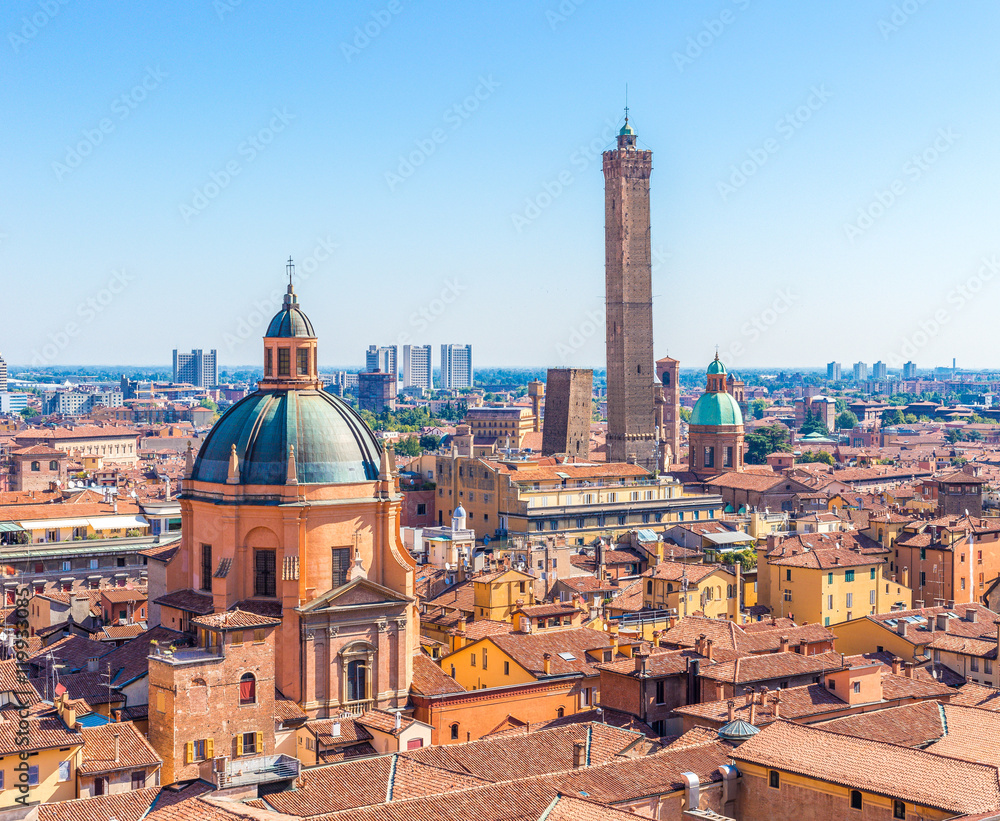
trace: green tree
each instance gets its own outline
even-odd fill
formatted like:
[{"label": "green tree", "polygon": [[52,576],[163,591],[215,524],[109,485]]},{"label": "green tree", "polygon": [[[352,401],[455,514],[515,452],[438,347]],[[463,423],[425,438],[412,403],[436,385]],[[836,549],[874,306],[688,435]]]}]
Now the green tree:
[{"label": "green tree", "polygon": [[407,438],[398,440],[395,444],[395,452],[400,455],[411,457],[419,456],[423,450],[417,437],[409,437]]},{"label": "green tree", "polygon": [[680,407],[680,413],[682,420],[689,423],[691,418],[692,413],[691,409],[684,407]]},{"label": "green tree", "polygon": [[797,461],[804,463],[815,463],[820,462],[828,465],[833,466],[835,462],[834,457],[828,452],[824,450],[818,451],[810,451],[803,454]]},{"label": "green tree", "polygon": [[436,451],[440,445],[442,437],[434,434],[424,434],[419,439],[419,444],[422,449],[426,451]]},{"label": "green tree", "polygon": [[838,430],[847,429],[851,429],[858,424],[858,418],[851,410],[845,410],[836,415],[835,425]]},{"label": "green tree", "polygon": [[904,420],[906,424],[913,424],[918,421],[916,415],[911,413],[910,413],[904,415]]},{"label": "green tree", "polygon": [[762,419],[764,416],[764,410],[767,406],[767,402],[762,399],[755,399],[750,404],[750,410],[751,414],[754,419]]},{"label": "green tree", "polygon": [[805,418],[800,430],[800,434],[805,435],[813,433],[819,433],[823,435],[829,435],[829,430],[818,414],[814,414],[807,407]]},{"label": "green tree", "polygon": [[962,437],[960,432],[956,429],[949,429],[945,434],[945,438],[949,443],[954,444],[959,441]]},{"label": "green tree", "polygon": [[217,413],[218,411],[218,407],[217,403],[210,398],[206,396],[199,402],[200,406],[211,410]]},{"label": "green tree", "polygon": [[841,414],[848,411],[848,408],[846,399],[842,397],[835,397],[835,409],[837,414]]},{"label": "green tree", "polygon": [[19,413],[25,420],[30,419],[41,414],[35,408],[27,407]]},{"label": "green tree", "polygon": [[740,563],[742,571],[748,571],[757,567],[757,553],[753,550],[748,548],[742,550],[731,552],[728,557],[735,563],[737,561]]},{"label": "green tree", "polygon": [[883,412],[881,418],[883,426],[892,426],[904,424],[905,418],[902,410],[898,407],[894,407]]},{"label": "green tree", "polygon": [[788,440],[788,431],[781,426],[775,425],[769,427],[758,429],[744,438],[748,449],[744,460],[749,464],[766,464],[766,458],[769,454],[777,452],[787,452],[791,450]]}]

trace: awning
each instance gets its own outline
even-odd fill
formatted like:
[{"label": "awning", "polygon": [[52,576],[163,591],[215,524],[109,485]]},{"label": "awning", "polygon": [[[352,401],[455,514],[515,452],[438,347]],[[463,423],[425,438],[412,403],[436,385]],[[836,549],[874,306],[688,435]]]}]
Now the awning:
[{"label": "awning", "polygon": [[0,533],[9,532],[21,532],[25,529],[22,526],[13,522],[0,522]]},{"label": "awning", "polygon": [[716,545],[739,544],[752,542],[754,538],[745,533],[737,532],[728,532],[724,533],[714,533],[704,534],[705,539]]},{"label": "awning", "polygon": [[111,516],[89,518],[87,521],[92,528],[96,531],[112,529],[119,529],[146,528],[150,526],[144,517],[137,515],[113,515]]},{"label": "awning", "polygon": [[57,529],[79,527],[87,527],[89,524],[89,520],[85,518],[67,518],[65,519],[53,519],[33,520],[29,521],[25,520],[20,523],[23,529],[31,531],[47,529]]}]

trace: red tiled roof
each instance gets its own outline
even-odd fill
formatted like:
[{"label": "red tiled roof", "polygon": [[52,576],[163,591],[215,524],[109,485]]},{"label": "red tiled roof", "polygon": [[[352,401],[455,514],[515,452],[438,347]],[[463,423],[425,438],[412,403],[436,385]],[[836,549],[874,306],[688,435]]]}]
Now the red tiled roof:
[{"label": "red tiled roof", "polygon": [[413,675],[411,687],[414,693],[429,696],[465,692],[465,688],[449,676],[432,660],[422,653],[414,655],[413,662]]},{"label": "red tiled roof", "polygon": [[[86,774],[104,773],[128,769],[136,769],[154,767],[162,764],[162,760],[144,737],[130,721],[89,728],[85,727],[80,730],[84,740],[82,760],[79,766],[80,772]],[[115,756],[115,736],[118,737],[118,757]]]},{"label": "red tiled roof", "polygon": [[968,813],[1000,808],[1000,790],[996,767],[966,762],[924,751],[839,734],[779,720],[731,751],[732,758],[738,763],[743,761],[893,798],[954,813]]}]

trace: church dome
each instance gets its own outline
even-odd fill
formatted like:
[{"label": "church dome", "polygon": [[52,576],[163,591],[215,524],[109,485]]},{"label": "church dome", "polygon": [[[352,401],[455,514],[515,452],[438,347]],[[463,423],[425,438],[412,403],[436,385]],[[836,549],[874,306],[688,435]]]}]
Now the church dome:
[{"label": "church dome", "polygon": [[742,414],[738,403],[730,394],[723,392],[706,392],[699,398],[694,407],[688,425],[716,426],[729,425],[743,425]]},{"label": "church dome", "polygon": [[304,337],[316,337],[310,319],[295,305],[286,306],[272,318],[264,337],[279,338]]},{"label": "church dome", "polygon": [[727,371],[723,363],[719,359],[716,353],[716,357],[708,367],[707,374],[714,375],[726,375]]},{"label": "church dome", "polygon": [[194,464],[191,478],[196,481],[226,484],[232,448],[235,444],[239,467],[239,483],[243,485],[283,485],[287,483],[289,446],[294,447],[295,472],[298,483],[321,484],[343,484],[375,480],[379,474],[380,448],[373,433],[358,414],[340,399],[323,390],[269,391],[259,390],[238,402],[223,415],[209,433]]}]

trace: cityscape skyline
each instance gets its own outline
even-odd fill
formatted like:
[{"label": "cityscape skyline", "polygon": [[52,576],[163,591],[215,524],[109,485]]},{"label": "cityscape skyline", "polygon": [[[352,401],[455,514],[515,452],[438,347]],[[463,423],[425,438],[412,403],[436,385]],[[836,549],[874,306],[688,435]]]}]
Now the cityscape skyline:
[{"label": "cityscape skyline", "polygon": [[[599,366],[603,361],[602,187],[599,158],[621,126],[626,82],[639,145],[657,151],[651,186],[655,353],[693,367],[719,353],[734,368],[822,366],[835,344],[840,360],[880,359],[896,369],[908,360],[986,368],[991,331],[973,339],[961,329],[985,321],[997,261],[988,238],[998,213],[987,193],[1000,168],[991,146],[997,114],[985,105],[997,58],[984,43],[1000,12],[985,2],[958,9],[918,4],[907,14],[887,3],[868,9],[805,9],[787,1],[767,9],[739,0],[708,7],[641,7],[648,25],[606,17],[584,3],[540,8],[520,2],[500,11],[454,4],[432,18],[397,2],[344,13],[294,6],[275,10],[230,4],[196,10],[93,10],[61,5],[41,28],[25,22],[36,5],[20,2],[8,22],[7,157],[1,172],[10,195],[0,207],[0,257],[8,299],[32,309],[38,305],[38,282],[47,282],[45,321],[18,311],[0,344],[11,365],[107,363],[115,326],[128,336],[131,362],[157,363],[178,336],[218,350],[220,367],[257,362],[259,317],[273,311],[282,290],[281,261],[291,252],[318,320],[338,329],[320,351],[321,365],[354,361],[355,339],[371,335],[398,345],[468,339],[489,366]],[[849,310],[872,326],[863,340],[816,332],[815,315]],[[532,338],[503,339],[478,320],[483,316],[519,316],[535,330]],[[394,295],[373,318],[342,305],[365,304],[371,285]],[[149,305],[172,319],[169,332],[143,318]],[[196,47],[179,43],[168,32],[182,23]],[[527,65],[509,44],[517,39],[536,59]],[[233,67],[226,59],[233,49],[255,56]]]}]

